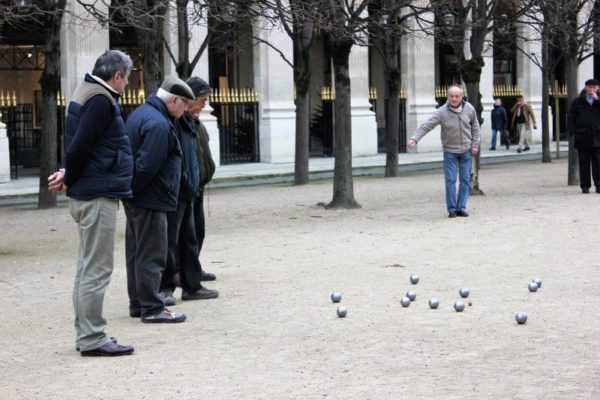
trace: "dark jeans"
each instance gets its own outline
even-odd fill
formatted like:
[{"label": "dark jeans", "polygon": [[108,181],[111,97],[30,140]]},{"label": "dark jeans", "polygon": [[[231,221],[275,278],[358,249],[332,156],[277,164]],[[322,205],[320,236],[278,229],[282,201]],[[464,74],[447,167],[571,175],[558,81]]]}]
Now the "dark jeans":
[{"label": "dark jeans", "polygon": [[182,289],[187,293],[192,293],[200,289],[202,270],[197,255],[197,244],[195,232],[193,205],[193,200],[180,200],[177,211],[168,213],[168,240],[169,246],[167,264],[161,284],[161,289],[175,290],[175,273],[180,272],[180,281]]},{"label": "dark jeans", "polygon": [[[600,147],[587,147],[585,148],[578,148],[579,167],[580,183],[580,188],[591,188],[591,176],[596,187],[600,187]],[[591,165],[591,171],[592,173],[590,177],[590,163]]]},{"label": "dark jeans", "polygon": [[142,317],[156,314],[164,309],[164,302],[158,293],[162,275],[167,261],[167,216],[165,212],[147,209],[135,205],[124,200],[124,208],[127,219],[125,245],[128,293],[130,301],[130,311],[140,310]]}]

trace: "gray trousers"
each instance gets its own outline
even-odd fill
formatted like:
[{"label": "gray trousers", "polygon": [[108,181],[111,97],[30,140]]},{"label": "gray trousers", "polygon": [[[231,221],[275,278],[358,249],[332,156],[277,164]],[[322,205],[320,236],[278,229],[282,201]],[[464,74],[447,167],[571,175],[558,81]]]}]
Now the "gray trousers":
[{"label": "gray trousers", "polygon": [[517,124],[517,129],[519,133],[519,142],[518,147],[520,150],[523,146],[526,147],[530,147],[532,141],[531,137],[532,133],[531,129],[527,129],[525,124]]},{"label": "gray trousers", "polygon": [[103,310],[104,297],[112,274],[118,203],[117,199],[99,198],[89,201],[69,200],[69,210],[72,217],[77,224],[79,236],[79,244],[76,271],[73,294],[73,302],[75,314],[76,346],[82,351],[91,350],[102,346],[110,341],[110,337],[106,334],[106,320]]}]

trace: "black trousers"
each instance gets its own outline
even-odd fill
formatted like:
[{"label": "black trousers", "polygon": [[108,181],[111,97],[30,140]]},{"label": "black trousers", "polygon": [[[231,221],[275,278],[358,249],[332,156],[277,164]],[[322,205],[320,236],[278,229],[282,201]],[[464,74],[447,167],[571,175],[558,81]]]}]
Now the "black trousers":
[{"label": "black trousers", "polygon": [[193,200],[180,200],[177,211],[167,214],[168,224],[168,243],[169,247],[166,267],[160,286],[161,290],[166,289],[174,291],[176,287],[175,282],[175,273],[180,272],[180,281],[183,292],[192,293],[201,288],[201,280],[202,270],[197,255],[197,244],[195,231],[193,207]]},{"label": "black trousers", "polygon": [[130,311],[141,311],[142,317],[156,314],[164,309],[164,302],[158,293],[163,272],[166,264],[168,247],[167,234],[167,216],[165,212],[142,208],[124,200],[124,208],[127,219],[125,245],[128,293],[130,304]]},{"label": "black trousers", "polygon": [[[584,148],[578,148],[579,167],[580,183],[580,188],[591,188],[591,178],[593,177],[594,185],[598,188],[600,188],[600,147],[586,147]],[[590,174],[590,164],[591,166],[591,177]]]},{"label": "black trousers", "polygon": [[198,257],[199,257],[203,244],[205,236],[205,217],[203,207],[203,191],[200,191],[200,195],[195,198],[194,207],[194,214],[196,237],[198,245]]}]

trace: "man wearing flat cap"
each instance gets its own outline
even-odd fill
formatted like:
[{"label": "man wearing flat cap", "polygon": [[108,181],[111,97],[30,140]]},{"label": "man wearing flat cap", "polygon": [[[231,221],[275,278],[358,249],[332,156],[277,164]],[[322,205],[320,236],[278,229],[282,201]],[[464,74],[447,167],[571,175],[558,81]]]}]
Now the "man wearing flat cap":
[{"label": "man wearing flat cap", "polygon": [[127,119],[126,128],[132,147],[135,169],[132,186],[133,198],[123,202],[127,218],[126,235],[126,260],[130,315],[135,318],[140,317],[143,323],[173,323],[185,321],[186,316],[172,311],[165,307],[164,299],[159,293],[161,278],[167,262],[168,246],[168,234],[167,213],[177,211],[182,167],[182,151],[178,137],[176,122],[186,110],[189,102],[195,98],[193,92],[185,82],[174,76],[167,76],[156,93],[151,94],[145,103],[136,109]]},{"label": "man wearing flat cap", "polygon": [[[600,103],[599,96],[600,82],[595,79],[590,79],[585,82],[585,89],[581,92],[579,97],[574,100],[570,106],[567,123],[569,134],[574,135],[574,146],[578,151],[579,164],[580,186],[583,194],[588,194],[591,186],[591,180],[592,176],[596,193],[600,193]],[[590,174],[590,165],[592,174]]]}]

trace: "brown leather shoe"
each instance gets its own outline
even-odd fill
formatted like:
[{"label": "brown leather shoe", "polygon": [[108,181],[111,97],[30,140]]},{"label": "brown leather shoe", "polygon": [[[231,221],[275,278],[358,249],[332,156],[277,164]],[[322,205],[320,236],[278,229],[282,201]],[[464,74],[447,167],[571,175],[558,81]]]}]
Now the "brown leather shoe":
[{"label": "brown leather shoe", "polygon": [[81,356],[118,356],[129,355],[133,353],[134,349],[132,346],[126,346],[120,345],[114,341],[110,341],[104,345],[95,349],[83,351],[80,352]]}]

